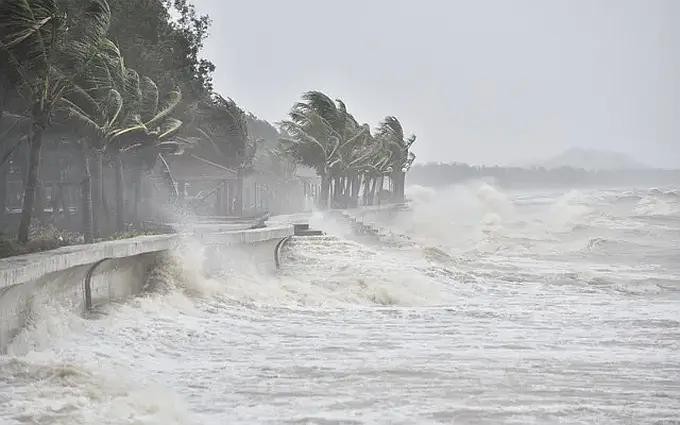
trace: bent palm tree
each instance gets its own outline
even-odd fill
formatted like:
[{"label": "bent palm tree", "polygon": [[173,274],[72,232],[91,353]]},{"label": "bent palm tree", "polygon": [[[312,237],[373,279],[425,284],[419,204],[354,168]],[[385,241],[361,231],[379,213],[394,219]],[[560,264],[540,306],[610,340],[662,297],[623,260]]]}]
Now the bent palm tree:
[{"label": "bent palm tree", "polygon": [[[170,92],[164,105],[159,105],[159,93],[156,84],[148,77],[140,78],[134,70],[126,68],[117,46],[108,40],[102,40],[98,56],[92,62],[90,72],[72,96],[63,99],[62,104],[69,118],[78,122],[82,128],[90,130],[90,136],[82,141],[87,144],[86,149],[95,153],[99,160],[104,153],[113,161],[116,177],[116,224],[119,231],[124,230],[123,203],[123,166],[121,154],[127,152],[141,153],[147,163],[153,163],[156,158],[161,158],[161,164],[168,165],[162,158],[162,153],[178,151],[181,142],[169,139],[181,128],[182,122],[169,116],[181,100],[181,94],[177,91]],[[171,194],[176,193],[175,185],[170,184]],[[100,184],[101,179],[98,175],[96,186]],[[84,157],[87,172],[87,156]]]},{"label": "bent palm tree", "polygon": [[201,102],[195,115],[196,119],[191,128],[197,134],[191,139],[199,141],[197,148],[206,147],[205,151],[215,155],[215,161],[221,165],[235,170],[237,175],[235,195],[235,212],[242,215],[244,207],[243,203],[244,179],[247,174],[253,170],[257,141],[249,135],[246,113],[231,99],[215,95],[211,99]]},{"label": "bent palm tree", "polygon": [[291,119],[281,122],[281,130],[287,135],[281,138],[282,148],[299,162],[314,169],[321,178],[321,190],[320,203],[322,208],[327,208],[331,182],[335,177],[336,188],[340,188],[347,166],[347,162],[342,153],[350,150],[355,143],[359,142],[366,132],[366,126],[359,126],[351,115],[347,111],[343,102],[339,100],[334,101],[324,94],[318,91],[306,92],[302,97],[303,101],[295,104],[289,114]]},{"label": "bent palm tree", "polygon": [[18,82],[19,93],[23,96],[29,106],[30,128],[29,137],[29,165],[25,188],[21,219],[18,231],[18,241],[27,242],[38,181],[38,176],[43,133],[50,123],[56,105],[72,86],[72,82],[83,72],[92,55],[94,47],[107,32],[110,19],[110,10],[105,0],[87,0],[77,20],[71,19],[57,5],[56,0],[5,0],[0,6],[0,48]]},{"label": "bent palm tree", "polygon": [[390,153],[389,167],[391,167],[390,176],[394,185],[394,189],[393,200],[397,202],[404,202],[405,174],[415,159],[415,155],[409,151],[416,138],[415,134],[405,138],[402,125],[396,117],[388,116],[383,120],[378,129],[376,137],[384,143],[386,148]]}]

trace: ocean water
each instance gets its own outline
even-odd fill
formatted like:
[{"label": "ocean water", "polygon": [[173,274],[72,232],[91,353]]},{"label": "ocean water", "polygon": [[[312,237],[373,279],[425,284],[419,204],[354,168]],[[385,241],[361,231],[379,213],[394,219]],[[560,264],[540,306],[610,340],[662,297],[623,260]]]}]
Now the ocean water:
[{"label": "ocean water", "polygon": [[0,424],[9,424],[588,424],[680,424],[680,192],[676,187],[605,190],[506,192],[483,183],[454,186],[438,192],[426,188],[410,187],[411,208],[388,221],[375,222],[381,236],[354,236],[343,225],[315,213],[312,224],[329,232],[328,236],[293,239],[285,248],[282,269],[274,276],[244,267],[207,276],[201,272],[201,247],[188,247],[150,279],[154,291],[119,305],[110,306],[85,319],[49,305],[13,343],[9,355],[0,357]]}]

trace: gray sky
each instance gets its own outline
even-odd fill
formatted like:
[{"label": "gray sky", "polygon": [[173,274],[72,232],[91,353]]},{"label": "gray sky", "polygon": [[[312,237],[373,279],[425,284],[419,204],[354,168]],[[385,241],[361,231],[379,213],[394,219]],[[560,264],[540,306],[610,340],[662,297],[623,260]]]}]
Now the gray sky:
[{"label": "gray sky", "polygon": [[252,0],[237,2],[218,0],[194,0],[199,10],[212,16],[213,24],[204,54],[216,64],[215,88],[257,115],[271,121],[280,121],[303,91],[315,89],[343,99],[359,121],[375,125],[386,115],[397,115],[407,130],[418,135],[415,151],[419,161],[459,161],[490,164],[508,164],[554,155],[571,146],[621,151],[651,165],[680,168],[680,0],[410,0],[351,0],[333,1],[307,0]]}]

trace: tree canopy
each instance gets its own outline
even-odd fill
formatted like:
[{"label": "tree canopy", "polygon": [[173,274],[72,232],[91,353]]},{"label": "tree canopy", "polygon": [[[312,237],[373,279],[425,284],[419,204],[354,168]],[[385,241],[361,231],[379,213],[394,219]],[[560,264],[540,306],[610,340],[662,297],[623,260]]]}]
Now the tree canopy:
[{"label": "tree canopy", "polygon": [[[276,126],[243,110],[233,99],[215,92],[212,85],[213,64],[200,55],[210,24],[209,16],[199,14],[190,0],[4,0],[0,5],[0,139],[3,164],[11,160],[24,168],[22,217],[18,232],[19,241],[26,242],[35,208],[42,212],[39,174],[43,145],[55,139],[64,140],[78,151],[82,172],[83,223],[86,240],[99,232],[96,228],[98,213],[107,211],[102,187],[109,168],[115,170],[116,227],[123,232],[127,221],[124,210],[125,172],[135,175],[134,187],[141,185],[140,174],[161,164],[171,194],[179,195],[163,155],[185,152],[238,174],[240,198],[244,178],[254,172],[274,176],[274,181],[295,181],[296,164],[315,169],[321,180],[321,206],[356,206],[362,184],[365,204],[381,199],[385,180],[392,186],[393,200],[403,200],[403,175],[414,159],[409,150],[416,136],[406,137],[398,119],[389,115],[375,130],[357,120],[341,99],[334,100],[320,91],[308,91],[292,107],[288,117]],[[26,158],[16,154],[25,148]]]},{"label": "tree canopy", "polygon": [[[289,119],[282,121],[281,126],[284,135],[281,140],[283,150],[301,164],[314,168],[322,178],[321,203],[326,206],[329,195],[332,199],[332,205],[339,206],[357,205],[361,182],[364,182],[365,202],[371,203],[374,195],[366,196],[367,192],[376,190],[376,180],[379,179],[381,186],[385,176],[389,176],[395,185],[394,200],[403,201],[404,175],[415,158],[409,149],[415,141],[415,135],[405,138],[402,126],[397,118],[389,115],[379,126],[373,136],[368,124],[360,124],[348,110],[344,102],[339,99],[333,100],[325,94],[317,91],[311,91],[303,94],[301,101],[294,104],[289,114]],[[369,190],[369,183],[374,188]]]}]

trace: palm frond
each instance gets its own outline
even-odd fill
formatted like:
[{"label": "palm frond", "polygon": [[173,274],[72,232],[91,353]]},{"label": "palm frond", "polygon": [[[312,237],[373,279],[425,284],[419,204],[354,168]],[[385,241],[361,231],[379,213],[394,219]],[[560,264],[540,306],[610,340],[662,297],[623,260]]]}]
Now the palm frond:
[{"label": "palm frond", "polygon": [[108,121],[107,120],[106,127],[111,128],[115,126],[121,116],[121,114],[124,105],[122,96],[117,90],[111,89],[105,103],[104,115]]},{"label": "palm frond", "polygon": [[183,123],[180,120],[172,118],[167,118],[160,127],[160,131],[157,137],[160,141],[176,133],[181,127]]},{"label": "palm frond", "polygon": [[96,122],[92,115],[87,113],[77,104],[65,98],[61,99],[61,109],[65,114],[68,120],[73,120],[80,126],[86,130],[94,134],[102,134],[103,130],[100,123]]},{"label": "palm frond", "polygon": [[168,116],[179,104],[181,102],[182,96],[180,91],[176,90],[169,93],[167,98],[166,103],[161,110],[157,112],[154,116],[145,123],[145,127],[151,128],[155,126],[162,120]]},{"label": "palm frond", "polygon": [[145,118],[149,119],[153,117],[157,114],[159,105],[159,91],[157,85],[151,78],[144,76],[140,81],[140,88],[142,96],[141,98],[140,111]]}]

